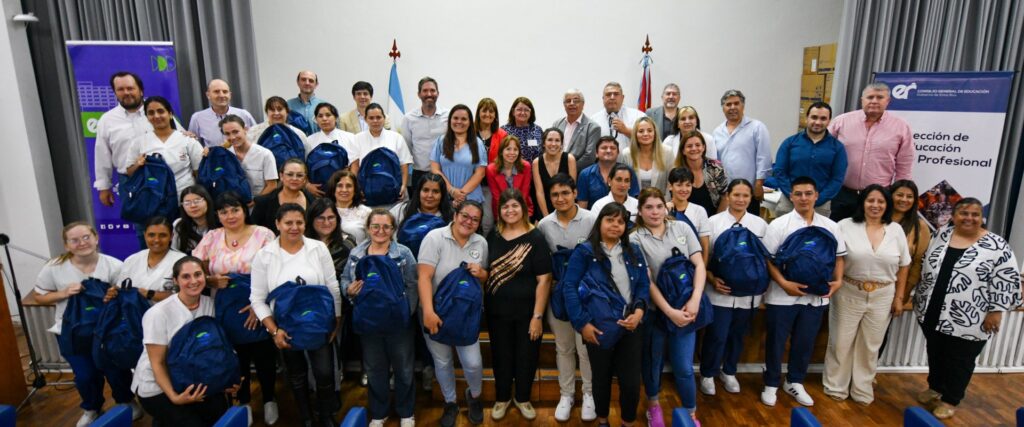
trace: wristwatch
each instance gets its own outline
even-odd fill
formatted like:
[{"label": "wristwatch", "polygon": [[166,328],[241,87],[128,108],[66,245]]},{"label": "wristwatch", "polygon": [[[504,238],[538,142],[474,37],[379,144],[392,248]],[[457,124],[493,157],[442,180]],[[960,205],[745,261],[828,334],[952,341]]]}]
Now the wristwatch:
[{"label": "wristwatch", "polygon": [[148,290],[145,295],[145,297],[147,300],[151,300],[153,299],[155,295],[155,291],[153,290]]}]

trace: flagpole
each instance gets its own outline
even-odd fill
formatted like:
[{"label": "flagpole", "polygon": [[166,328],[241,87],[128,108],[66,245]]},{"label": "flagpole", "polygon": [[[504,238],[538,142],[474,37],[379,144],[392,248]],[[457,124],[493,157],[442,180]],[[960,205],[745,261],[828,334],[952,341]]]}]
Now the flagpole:
[{"label": "flagpole", "polygon": [[638,101],[638,110],[645,111],[651,107],[651,101],[652,97],[651,88],[652,85],[649,66],[653,63],[650,52],[654,51],[649,39],[649,33],[645,38],[645,42],[641,49],[643,55],[641,59],[642,71],[640,94]]},{"label": "flagpole", "polygon": [[[397,64],[397,59],[401,57],[401,52],[397,48],[397,40],[393,38],[393,44],[388,56],[391,57],[393,63],[393,67]],[[390,111],[390,107],[392,100],[389,92],[389,96],[387,98],[387,104],[385,107],[386,111]],[[389,73],[389,87],[390,85],[390,71]]]}]

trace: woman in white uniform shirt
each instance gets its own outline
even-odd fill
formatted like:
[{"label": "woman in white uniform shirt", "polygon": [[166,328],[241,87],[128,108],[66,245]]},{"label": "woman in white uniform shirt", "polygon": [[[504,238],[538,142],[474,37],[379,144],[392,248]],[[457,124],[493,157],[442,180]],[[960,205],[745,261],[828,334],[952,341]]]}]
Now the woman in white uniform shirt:
[{"label": "woman in white uniform shirt", "polygon": [[[254,312],[270,333],[276,345],[281,351],[287,370],[287,376],[293,392],[301,419],[309,424],[313,419],[313,410],[308,393],[309,388],[307,370],[311,363],[316,392],[316,409],[319,425],[334,425],[333,414],[338,410],[333,373],[333,338],[340,327],[341,303],[337,276],[329,250],[321,241],[305,237],[305,210],[297,204],[288,203],[281,206],[277,216],[277,227],[281,232],[280,236],[258,252],[252,264],[252,289],[250,298]],[[276,324],[271,306],[267,301],[267,295],[279,286],[293,280],[300,276],[308,285],[326,285],[333,297],[337,323],[334,332],[326,344],[315,350],[299,351],[291,350],[289,333]]]},{"label": "woman in white uniform shirt", "polygon": [[351,162],[354,148],[355,134],[342,130],[337,128],[338,118],[338,111],[334,105],[326,102],[321,102],[315,108],[315,115],[316,123],[319,127],[320,131],[309,136],[309,140],[311,149],[321,144],[336,142],[345,149]]},{"label": "woman in white uniform shirt", "polygon": [[168,347],[173,337],[184,325],[201,316],[215,316],[215,310],[212,298],[202,295],[205,285],[205,272],[202,261],[192,256],[185,256],[172,265],[173,283],[181,289],[177,294],[158,303],[145,312],[143,319],[143,342],[145,346],[134,372],[131,388],[138,396],[143,407],[160,425],[173,427],[204,426],[213,425],[229,407],[227,394],[237,392],[238,384],[224,393],[206,394],[206,386],[199,384],[190,385],[180,394],[174,390],[166,362]]},{"label": "woman in white uniform shirt", "polygon": [[127,279],[131,279],[133,287],[147,299],[158,302],[163,300],[175,292],[174,286],[172,282],[172,267],[176,261],[185,256],[183,253],[170,249],[171,231],[171,223],[164,217],[153,217],[145,223],[144,236],[147,248],[130,256],[125,260],[120,273],[107,294],[108,298],[116,297],[120,285]]},{"label": "woman in white uniform shirt", "polygon": [[279,185],[279,177],[276,159],[270,150],[258,145],[247,137],[247,130],[244,119],[235,115],[227,115],[219,123],[221,131],[224,136],[225,145],[228,150],[235,154],[245,172],[247,181],[253,197],[271,192]]},{"label": "woman in white uniform shirt", "polygon": [[[98,252],[98,235],[93,227],[84,222],[73,222],[64,227],[62,235],[66,252],[46,263],[40,272],[34,289],[36,301],[43,304],[56,304],[55,323],[48,331],[60,335],[62,321],[68,298],[83,291],[81,282],[89,278],[95,278],[110,283],[116,279],[122,267],[122,261]],[[62,356],[68,361],[74,374],[75,386],[82,400],[81,406],[84,411],[76,426],[87,426],[98,417],[104,401],[103,391],[104,377],[110,385],[114,399],[117,403],[128,404],[134,400],[130,388],[131,372],[127,370],[117,370],[101,371],[93,360],[91,352],[73,355],[62,352]],[[133,403],[133,419],[142,415]]]},{"label": "woman in white uniform shirt", "polygon": [[147,155],[160,154],[174,174],[176,187],[179,194],[187,187],[195,184],[194,174],[198,169],[204,153],[204,148],[199,142],[181,132],[176,131],[173,116],[173,111],[168,100],[159,96],[153,96],[146,99],[144,103],[144,110],[148,120],[153,127],[153,131],[145,134],[140,138],[133,141],[126,155],[128,159],[135,159],[122,173],[130,176],[134,174],[137,169],[145,164]]},{"label": "woman in white uniform shirt", "polygon": [[271,125],[278,124],[284,125],[294,132],[302,142],[305,154],[312,150],[312,146],[308,140],[306,134],[301,130],[287,123],[288,116],[290,111],[286,100],[279,96],[272,96],[266,100],[265,105],[266,121],[252,127],[247,130],[247,136],[249,141],[254,144],[258,144],[259,139],[262,135]]}]

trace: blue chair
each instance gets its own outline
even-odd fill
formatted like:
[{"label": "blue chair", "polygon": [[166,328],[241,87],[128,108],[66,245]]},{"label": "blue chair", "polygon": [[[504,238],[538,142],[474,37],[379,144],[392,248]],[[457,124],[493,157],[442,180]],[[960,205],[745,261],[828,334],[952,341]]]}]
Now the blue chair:
[{"label": "blue chair", "polygon": [[[1020,408],[1016,411],[1017,427],[1024,427],[1024,407]],[[1,426],[4,423],[0,423]],[[3,412],[1,411],[0,411],[1,414]],[[1,417],[0,417],[1,420],[3,418]]]},{"label": "blue chair", "polygon": [[126,404],[120,404],[115,406],[101,416],[90,425],[92,427],[132,427],[132,410],[130,406]]},{"label": "blue chair", "polygon": [[5,405],[0,405],[0,427],[14,427],[16,419],[16,411],[13,406]]},{"label": "blue chair", "polygon": [[921,407],[915,406],[907,408],[904,412],[904,427],[942,427],[945,425],[936,418],[928,411]]},{"label": "blue chair", "polygon": [[367,410],[363,407],[353,407],[348,412],[339,427],[362,427],[368,425],[368,419]]},{"label": "blue chair", "polygon": [[791,412],[791,418],[790,427],[820,427],[822,426],[813,414],[805,407],[794,407]]},{"label": "blue chair", "polygon": [[217,422],[213,427],[247,427],[248,423],[248,414],[245,406],[232,406]]},{"label": "blue chair", "polygon": [[689,412],[684,408],[675,408],[673,411],[673,416],[672,427],[695,427],[693,420]]}]

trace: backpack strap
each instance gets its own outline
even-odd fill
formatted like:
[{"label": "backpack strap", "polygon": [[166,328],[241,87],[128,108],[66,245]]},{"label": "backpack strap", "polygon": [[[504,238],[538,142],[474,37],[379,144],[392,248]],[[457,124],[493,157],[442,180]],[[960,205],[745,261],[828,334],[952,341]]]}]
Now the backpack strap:
[{"label": "backpack strap", "polygon": [[307,284],[306,282],[301,276],[297,276],[295,280],[295,281],[298,285],[302,286]]}]

